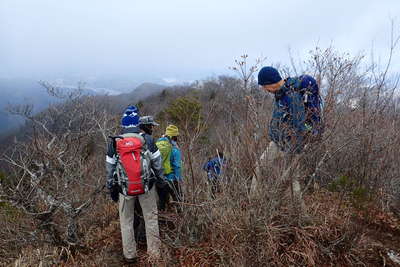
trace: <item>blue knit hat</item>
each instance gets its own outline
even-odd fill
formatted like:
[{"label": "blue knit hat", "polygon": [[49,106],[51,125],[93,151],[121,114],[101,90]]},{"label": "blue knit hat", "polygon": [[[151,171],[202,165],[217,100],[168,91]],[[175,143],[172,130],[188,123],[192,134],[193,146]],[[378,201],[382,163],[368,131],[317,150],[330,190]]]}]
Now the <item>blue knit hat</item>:
[{"label": "blue knit hat", "polygon": [[274,68],[270,66],[266,66],[268,67],[264,67],[259,71],[258,76],[258,84],[261,85],[268,85],[276,83],[282,80],[282,79],[278,71]]},{"label": "blue knit hat", "polygon": [[139,125],[139,111],[137,107],[133,106],[128,106],[125,111],[122,117],[121,122],[121,126],[125,128],[127,128],[134,127]]}]

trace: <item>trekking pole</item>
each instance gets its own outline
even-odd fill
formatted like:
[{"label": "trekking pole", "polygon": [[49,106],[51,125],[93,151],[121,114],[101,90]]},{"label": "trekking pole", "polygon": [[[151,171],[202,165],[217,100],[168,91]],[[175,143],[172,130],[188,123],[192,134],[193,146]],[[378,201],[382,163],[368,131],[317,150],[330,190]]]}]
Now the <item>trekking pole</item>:
[{"label": "trekking pole", "polygon": [[124,139],[124,137],[122,136],[108,136],[108,139],[109,137],[112,141],[114,149],[116,146],[116,139]]}]

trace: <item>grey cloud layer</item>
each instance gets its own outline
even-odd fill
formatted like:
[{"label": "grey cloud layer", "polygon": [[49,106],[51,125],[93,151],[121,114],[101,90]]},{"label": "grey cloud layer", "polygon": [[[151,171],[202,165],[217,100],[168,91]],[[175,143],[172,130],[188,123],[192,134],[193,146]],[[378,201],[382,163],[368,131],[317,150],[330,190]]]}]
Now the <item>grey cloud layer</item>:
[{"label": "grey cloud layer", "polygon": [[287,53],[289,45],[298,55],[303,56],[316,45],[327,46],[332,43],[340,49],[354,53],[360,50],[369,50],[373,44],[378,53],[385,56],[390,30],[390,17],[396,18],[400,12],[400,1],[350,1],[346,0],[330,1],[266,1],[256,0],[242,1],[222,0],[218,1],[206,0],[135,1],[131,0],[110,1],[100,0],[85,1],[19,0],[1,0],[0,8],[0,75],[22,76],[38,78],[50,75],[72,75],[93,76],[110,75],[158,77],[167,77],[183,79],[197,75],[205,76],[224,71],[232,63],[234,58],[245,52],[253,56],[265,55],[271,61],[287,61]]}]

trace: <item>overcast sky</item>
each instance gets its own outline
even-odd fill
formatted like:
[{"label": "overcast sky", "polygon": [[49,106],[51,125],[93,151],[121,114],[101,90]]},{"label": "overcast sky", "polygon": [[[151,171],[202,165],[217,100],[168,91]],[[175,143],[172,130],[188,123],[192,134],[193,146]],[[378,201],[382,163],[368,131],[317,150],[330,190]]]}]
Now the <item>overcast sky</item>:
[{"label": "overcast sky", "polygon": [[[225,73],[236,57],[246,52],[253,58],[261,55],[267,57],[267,62],[288,62],[288,48],[297,57],[305,59],[308,51],[316,46],[326,47],[332,44],[340,50],[355,54],[360,51],[370,52],[372,46],[378,55],[387,56],[390,33],[390,19],[394,17],[397,27],[395,32],[400,33],[400,0],[337,0],[333,1],[289,0],[272,1],[268,0],[161,0],[157,1],[129,0],[0,0],[0,77],[25,77],[37,79],[78,76],[84,79],[95,79],[119,77],[133,77],[137,79],[174,79],[183,80],[198,79]],[[400,52],[394,58],[399,69]]]}]

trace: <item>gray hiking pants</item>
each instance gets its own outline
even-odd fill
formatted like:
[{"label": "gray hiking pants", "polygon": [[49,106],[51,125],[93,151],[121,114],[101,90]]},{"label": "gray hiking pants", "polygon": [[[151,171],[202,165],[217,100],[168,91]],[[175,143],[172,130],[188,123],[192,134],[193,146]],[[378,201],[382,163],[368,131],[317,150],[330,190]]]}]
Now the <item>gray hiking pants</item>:
[{"label": "gray hiking pants", "polygon": [[[250,190],[250,196],[254,196],[257,193],[259,180],[257,180],[262,178],[262,169],[272,166],[272,162],[277,159],[285,157],[285,153],[281,151],[275,143],[271,141],[266,150],[262,154],[259,160],[256,165],[255,171],[255,175],[253,175]],[[304,206],[303,202],[301,198],[301,191],[300,184],[298,178],[298,166],[293,174],[292,183],[292,189],[295,197],[298,202],[303,206]],[[285,178],[284,176],[280,178]],[[285,176],[285,173],[282,175]]]},{"label": "gray hiking pants", "polygon": [[135,199],[138,198],[142,209],[145,223],[147,247],[148,255],[154,257],[160,257],[160,245],[161,243],[159,235],[158,214],[157,215],[156,195],[155,186],[147,193],[134,197],[130,196],[119,195],[119,213],[124,257],[129,259],[137,257],[137,252],[134,234],[134,213]]},{"label": "gray hiking pants", "polygon": [[262,153],[259,160],[256,164],[255,171],[255,175],[253,175],[251,183],[250,191],[250,195],[254,195],[256,193],[258,186],[259,181],[257,180],[261,178],[262,174],[261,170],[269,166],[271,166],[270,163],[271,163],[276,159],[284,156],[284,152],[280,151],[278,147],[275,143],[271,141],[268,146],[266,150]]}]

